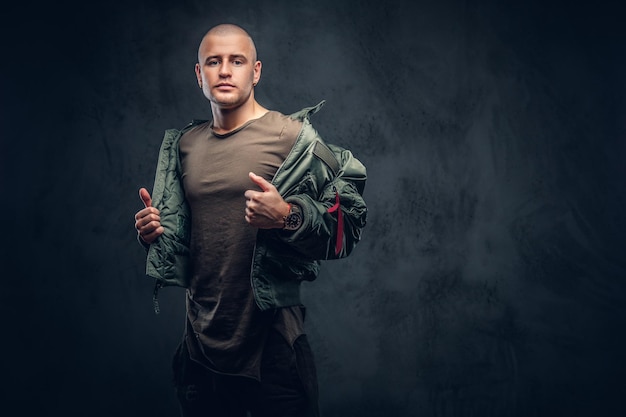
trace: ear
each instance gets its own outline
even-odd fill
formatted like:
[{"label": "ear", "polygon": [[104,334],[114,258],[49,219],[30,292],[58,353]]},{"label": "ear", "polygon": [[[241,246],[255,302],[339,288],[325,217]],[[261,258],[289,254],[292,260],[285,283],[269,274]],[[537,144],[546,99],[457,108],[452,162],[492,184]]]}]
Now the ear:
[{"label": "ear", "polygon": [[195,71],[197,79],[198,84],[201,89],[202,87],[202,77],[199,63],[196,63],[195,66]]},{"label": "ear", "polygon": [[253,72],[254,71],[253,83],[256,87],[256,85],[259,81],[261,77],[261,71],[262,65],[261,61],[256,61],[254,64]]}]

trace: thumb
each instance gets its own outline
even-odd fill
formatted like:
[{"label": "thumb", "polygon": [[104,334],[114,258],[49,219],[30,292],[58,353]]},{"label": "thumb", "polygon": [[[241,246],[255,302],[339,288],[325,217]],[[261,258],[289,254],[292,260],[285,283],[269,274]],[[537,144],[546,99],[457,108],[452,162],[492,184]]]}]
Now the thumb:
[{"label": "thumb", "polygon": [[139,195],[145,206],[146,207],[151,207],[152,203],[152,200],[150,195],[146,188],[140,188],[139,193]]},{"label": "thumb", "polygon": [[262,191],[266,192],[270,190],[272,186],[269,182],[262,177],[257,175],[250,171],[249,175],[250,179],[257,185],[262,189]]}]

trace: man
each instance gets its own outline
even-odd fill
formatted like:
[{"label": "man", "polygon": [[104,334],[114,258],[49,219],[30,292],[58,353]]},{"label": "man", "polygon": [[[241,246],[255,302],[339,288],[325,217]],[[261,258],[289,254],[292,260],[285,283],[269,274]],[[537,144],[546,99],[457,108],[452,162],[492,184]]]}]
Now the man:
[{"label": "man", "polygon": [[145,206],[135,217],[139,240],[148,248],[147,275],[156,278],[157,287],[175,285],[186,287],[186,330],[173,362],[174,378],[183,416],[270,416],[318,416],[317,382],[313,357],[303,329],[304,313],[299,291],[301,281],[315,279],[319,269],[319,260],[347,257],[360,239],[367,212],[362,194],[366,178],[365,167],[346,150],[324,143],[308,120],[322,105],[304,109],[290,116],[266,109],[255,100],[254,89],[261,77],[261,63],[257,58],[254,42],[246,31],[236,25],[224,24],[212,28],[202,39],[195,68],[198,84],[211,105],[212,121],[195,121],[181,131],[168,129],[161,147],[152,197],[144,187],[138,191]]}]

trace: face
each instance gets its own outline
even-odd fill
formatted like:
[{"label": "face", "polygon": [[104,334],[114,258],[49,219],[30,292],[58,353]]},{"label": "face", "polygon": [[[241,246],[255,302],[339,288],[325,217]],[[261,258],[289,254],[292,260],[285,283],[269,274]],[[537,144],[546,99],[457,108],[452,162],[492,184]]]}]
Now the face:
[{"label": "face", "polygon": [[223,109],[237,108],[248,101],[253,99],[253,88],[260,78],[261,70],[261,62],[256,60],[256,54],[251,40],[243,34],[230,34],[226,35],[209,35],[204,38],[199,49],[199,61],[196,65],[196,76],[205,96],[210,100],[213,105]]}]

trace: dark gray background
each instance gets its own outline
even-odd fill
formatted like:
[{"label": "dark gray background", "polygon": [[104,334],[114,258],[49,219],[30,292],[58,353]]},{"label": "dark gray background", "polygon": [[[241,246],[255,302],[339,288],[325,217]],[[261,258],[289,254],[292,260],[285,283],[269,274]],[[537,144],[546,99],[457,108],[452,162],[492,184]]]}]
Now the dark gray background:
[{"label": "dark gray background", "polygon": [[151,304],[152,282],[143,275],[144,250],[136,243],[132,216],[141,206],[137,188],[151,185],[162,131],[211,114],[192,74],[198,42],[207,29],[221,21],[242,24],[255,38],[264,68],[257,94],[262,105],[288,113],[327,99],[327,105],[312,120],[327,141],[351,148],[369,169],[365,196],[371,210],[362,243],[349,259],[325,263],[319,280],[302,288],[308,309],[307,326],[318,364],[324,416],[624,416],[626,262],[624,258],[626,152],[624,15],[618,7],[596,2],[530,1],[507,7],[496,1],[267,1],[171,1],[8,4],[2,12],[1,196],[2,236],[0,310],[2,332],[2,407],[17,406],[19,415],[112,416],[175,416],[178,410],[170,382],[170,358],[182,332],[184,302],[179,288],[161,291],[162,314],[155,316]]}]

